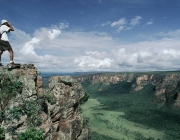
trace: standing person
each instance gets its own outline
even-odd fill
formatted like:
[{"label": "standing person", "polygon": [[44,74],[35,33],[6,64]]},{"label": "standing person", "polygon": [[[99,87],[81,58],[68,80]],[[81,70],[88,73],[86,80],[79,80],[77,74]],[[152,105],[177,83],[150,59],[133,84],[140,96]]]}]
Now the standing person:
[{"label": "standing person", "polygon": [[14,31],[14,29],[11,24],[11,23],[6,20],[2,20],[1,23],[0,31],[1,35],[0,44],[0,66],[3,66],[1,62],[1,57],[4,51],[8,50],[9,52],[10,60],[10,64],[14,64],[13,57],[14,59],[14,55],[11,45],[10,45],[7,33],[11,32],[9,31]]}]

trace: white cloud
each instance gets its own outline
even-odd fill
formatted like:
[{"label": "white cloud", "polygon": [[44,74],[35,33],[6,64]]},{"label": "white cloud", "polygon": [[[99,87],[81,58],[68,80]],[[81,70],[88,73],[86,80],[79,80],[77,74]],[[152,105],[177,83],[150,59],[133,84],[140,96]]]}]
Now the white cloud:
[{"label": "white cloud", "polygon": [[64,29],[69,28],[69,23],[65,22],[61,22],[59,26],[59,29],[62,29],[60,30]]},{"label": "white cloud", "polygon": [[144,26],[142,27],[148,26],[154,24],[153,19],[149,20],[151,21],[146,22]]},{"label": "white cloud", "polygon": [[99,60],[99,59],[102,60],[103,60],[103,59],[108,57],[108,52],[102,51],[104,52],[100,52],[94,51],[95,52],[89,51],[84,52],[87,54],[87,55]]},{"label": "white cloud", "polygon": [[93,55],[97,53],[96,51],[93,52],[89,51],[84,52],[87,54],[93,54]]},{"label": "white cloud", "polygon": [[102,70],[99,68],[104,68],[102,69],[106,68],[105,69],[110,67],[112,62],[113,62],[113,60],[109,58],[100,59],[96,59],[90,56],[82,56],[80,57],[75,59],[74,62],[80,69],[83,68],[87,68],[85,69],[89,68],[93,70],[93,69],[91,68],[95,68],[94,70],[98,70],[96,69],[97,67],[99,71],[100,70]]},{"label": "white cloud", "polygon": [[109,21],[102,23],[101,26],[106,26],[111,24],[111,22]]},{"label": "white cloud", "polygon": [[[125,19],[127,18],[122,18],[117,21],[112,22],[110,25],[112,27],[116,28],[116,31],[120,32],[124,30],[129,30],[134,28],[134,27],[139,25],[140,24],[140,20],[143,18],[141,16],[137,16],[133,18],[132,18],[130,22],[127,20]],[[105,25],[109,25],[107,24],[103,24],[100,26]]]},{"label": "white cloud", "polygon": [[10,42],[13,42],[12,45],[13,48],[15,45],[15,48],[20,49],[21,48],[21,44],[24,43],[29,42],[27,41],[31,40],[32,36],[31,38],[31,35],[25,33],[25,32],[18,29],[14,27],[15,29],[16,30],[10,33],[11,34],[10,38]]},{"label": "white cloud", "polygon": [[140,24],[140,20],[143,18],[141,16],[137,16],[132,19],[131,20],[130,25],[133,26],[138,26]]},{"label": "white cloud", "polygon": [[174,40],[174,38],[178,39],[180,36],[180,29],[176,29],[178,30],[175,30],[167,32],[161,32],[156,34],[156,36],[158,36],[168,38],[173,38]]},{"label": "white cloud", "polygon": [[180,50],[169,49],[167,50],[163,50],[162,53],[166,55],[167,54],[172,55],[170,56],[176,57],[180,56]]},{"label": "white cloud", "polygon": [[[35,31],[32,37],[24,32],[17,29],[16,35],[14,35],[10,38],[15,54],[14,62],[21,63],[34,63],[37,68],[42,71],[52,71],[63,72],[84,71],[97,70],[104,71],[133,71],[156,70],[175,70],[180,68],[180,39],[179,41],[180,34],[180,30],[171,31],[169,32],[157,33],[154,38],[158,37],[159,39],[155,39],[148,41],[143,41],[135,43],[122,44],[118,39],[112,37],[106,33],[98,32],[66,31],[65,29],[62,34],[60,28],[54,27],[48,28],[41,28]],[[4,52],[2,58],[2,62],[5,63],[9,61],[8,52]],[[16,48],[16,43],[18,45]]]},{"label": "white cloud", "polygon": [[[178,60],[180,58],[180,54],[178,53],[173,53],[177,50],[163,50],[159,52],[152,51],[148,50],[142,50],[144,51],[139,50],[129,51],[127,49],[123,48],[124,49],[115,50],[113,52],[113,56],[114,54],[116,62],[119,66],[119,70],[120,69],[123,71],[127,70],[130,71],[139,71],[161,70],[168,70],[179,69],[180,63]],[[173,64],[176,63],[176,65]]]},{"label": "white cloud", "polygon": [[33,38],[31,38],[33,39],[26,43],[25,44],[21,50],[19,51],[23,54],[26,55],[30,53],[31,53],[31,54],[36,56],[36,54],[34,50],[34,45],[38,43],[38,42],[41,40],[35,37]]},{"label": "white cloud", "polygon": [[123,26],[119,26],[117,30],[118,31],[120,32],[121,31],[125,29],[127,27]]},{"label": "white cloud", "polygon": [[152,25],[153,23],[154,22],[150,21],[145,24],[147,25]]},{"label": "white cloud", "polygon": [[61,31],[59,30],[53,29],[49,31],[48,37],[52,40],[59,36],[61,33]]},{"label": "white cloud", "polygon": [[117,27],[125,25],[127,23],[125,18],[122,18],[117,21],[115,21],[112,23],[111,24],[112,27]]}]

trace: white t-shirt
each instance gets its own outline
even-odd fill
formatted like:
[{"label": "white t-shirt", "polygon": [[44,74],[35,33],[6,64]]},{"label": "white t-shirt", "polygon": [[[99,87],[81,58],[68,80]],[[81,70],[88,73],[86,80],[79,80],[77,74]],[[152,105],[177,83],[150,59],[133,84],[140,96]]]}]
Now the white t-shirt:
[{"label": "white t-shirt", "polygon": [[3,24],[0,28],[0,31],[2,35],[1,38],[1,40],[8,41],[9,41],[7,34],[7,33],[10,29],[8,26],[4,25]]}]

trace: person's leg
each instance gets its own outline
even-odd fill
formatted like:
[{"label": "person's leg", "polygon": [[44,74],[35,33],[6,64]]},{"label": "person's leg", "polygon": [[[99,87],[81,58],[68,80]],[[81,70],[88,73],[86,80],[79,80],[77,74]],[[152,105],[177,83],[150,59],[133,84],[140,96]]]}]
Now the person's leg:
[{"label": "person's leg", "polygon": [[13,50],[8,50],[10,55],[10,62],[13,62],[14,55]]},{"label": "person's leg", "polygon": [[1,61],[1,57],[3,53],[4,52],[0,50],[0,65],[2,65]]}]

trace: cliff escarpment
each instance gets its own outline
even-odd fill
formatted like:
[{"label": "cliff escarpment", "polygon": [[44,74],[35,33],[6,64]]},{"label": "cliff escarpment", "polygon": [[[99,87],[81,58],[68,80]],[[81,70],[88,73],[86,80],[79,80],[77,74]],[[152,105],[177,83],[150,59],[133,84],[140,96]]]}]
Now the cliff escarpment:
[{"label": "cliff escarpment", "polygon": [[32,136],[34,140],[88,140],[90,136],[89,137],[90,128],[87,122],[83,118],[81,112],[79,111],[80,105],[80,101],[84,96],[84,90],[80,84],[70,76],[54,76],[49,79],[48,87],[43,89],[43,81],[39,71],[35,68],[33,64],[23,64],[18,68],[12,69],[8,69],[8,67],[0,67],[0,122],[1,126],[0,131],[0,138],[7,140],[24,140],[31,136]]},{"label": "cliff escarpment", "polygon": [[128,90],[134,91],[138,91],[142,90],[145,86],[150,84],[154,86],[154,93],[156,96],[157,97],[153,100],[156,102],[162,102],[163,104],[170,103],[171,105],[178,106],[180,107],[180,73],[178,72],[159,72],[155,73],[110,73],[94,74],[82,76],[77,77],[76,79],[81,83],[87,83],[94,85],[98,83],[101,83],[101,86],[97,87],[100,88],[97,90],[102,91],[104,86],[103,85],[110,85],[116,84],[122,82],[130,83],[130,87],[126,87],[130,89]]}]

